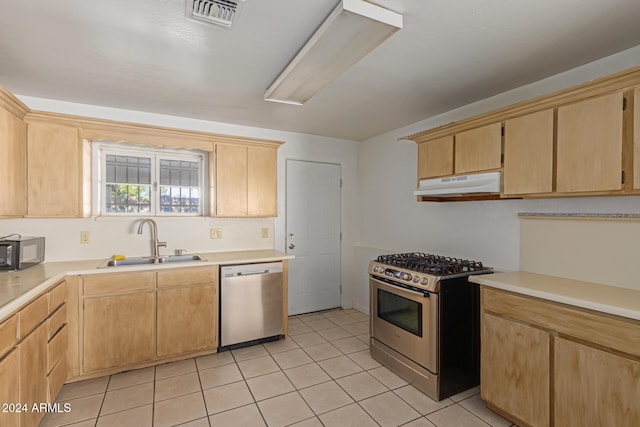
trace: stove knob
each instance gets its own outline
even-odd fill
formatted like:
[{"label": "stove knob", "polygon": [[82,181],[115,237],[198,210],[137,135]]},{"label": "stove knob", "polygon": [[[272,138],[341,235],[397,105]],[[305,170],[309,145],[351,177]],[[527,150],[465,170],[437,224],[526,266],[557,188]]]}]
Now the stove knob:
[{"label": "stove knob", "polygon": [[379,267],[378,266],[374,266],[373,268],[373,272],[377,272],[379,271]]},{"label": "stove knob", "polygon": [[413,277],[413,281],[414,283],[418,283],[420,281],[420,277],[418,275],[414,275]]},{"label": "stove knob", "polygon": [[427,285],[429,281],[428,282],[428,278],[424,277],[423,279],[422,277],[421,284],[426,286]]},{"label": "stove knob", "polygon": [[410,281],[412,277],[411,274],[405,273],[404,273],[402,277],[405,281]]}]

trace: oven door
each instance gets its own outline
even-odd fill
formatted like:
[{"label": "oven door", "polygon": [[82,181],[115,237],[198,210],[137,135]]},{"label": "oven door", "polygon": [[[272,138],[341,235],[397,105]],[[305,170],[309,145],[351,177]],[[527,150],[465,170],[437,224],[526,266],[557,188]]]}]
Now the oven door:
[{"label": "oven door", "polygon": [[438,293],[418,292],[395,285],[370,277],[372,337],[435,374],[438,373],[437,347],[438,339]]}]

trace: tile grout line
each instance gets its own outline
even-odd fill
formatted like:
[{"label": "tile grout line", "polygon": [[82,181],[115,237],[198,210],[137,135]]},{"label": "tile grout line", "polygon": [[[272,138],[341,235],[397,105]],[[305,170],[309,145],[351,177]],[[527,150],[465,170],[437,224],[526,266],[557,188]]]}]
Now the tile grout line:
[{"label": "tile grout line", "polygon": [[205,413],[207,421],[210,427],[211,427],[211,423],[208,410],[207,403],[206,399],[204,395],[204,388],[202,384],[200,373],[196,359],[195,357],[194,359],[194,363],[196,367],[196,371],[198,376],[198,382],[200,386],[200,391],[202,396],[205,409]]},{"label": "tile grout line", "polygon": [[156,404],[155,397],[156,388],[157,370],[155,365],[153,368],[153,382],[152,403],[152,408],[151,425],[153,426],[155,422],[155,409]]},{"label": "tile grout line", "polygon": [[485,420],[481,417],[473,412],[469,410],[460,403],[464,401],[470,399],[476,395],[476,394],[473,395],[468,397],[459,401],[460,402],[456,402],[456,404],[469,413],[475,417],[486,423],[487,425],[491,427],[491,424],[486,420]]},{"label": "tile grout line", "polygon": [[109,389],[109,385],[111,381],[111,375],[110,375],[107,381],[102,401],[99,408],[95,423],[96,427],[98,423],[101,416],[102,409],[104,405],[104,403],[106,399],[106,395]]}]

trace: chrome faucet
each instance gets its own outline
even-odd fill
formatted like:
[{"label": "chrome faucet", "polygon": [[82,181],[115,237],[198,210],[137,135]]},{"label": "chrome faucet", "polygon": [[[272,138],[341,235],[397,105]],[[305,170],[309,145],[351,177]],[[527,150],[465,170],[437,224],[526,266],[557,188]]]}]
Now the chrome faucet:
[{"label": "chrome faucet", "polygon": [[152,246],[152,254],[154,259],[154,263],[159,263],[159,248],[168,246],[165,242],[158,241],[157,229],[157,225],[154,220],[149,218],[141,219],[137,232],[138,234],[142,234],[144,224],[149,223],[151,228]]}]

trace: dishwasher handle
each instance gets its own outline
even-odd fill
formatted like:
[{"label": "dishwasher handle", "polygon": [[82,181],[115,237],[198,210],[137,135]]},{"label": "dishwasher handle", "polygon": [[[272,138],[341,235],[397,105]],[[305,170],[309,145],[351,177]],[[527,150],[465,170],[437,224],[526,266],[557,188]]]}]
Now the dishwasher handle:
[{"label": "dishwasher handle", "polygon": [[233,277],[248,276],[252,275],[269,274],[269,270],[264,269],[266,270],[255,271],[237,272],[232,274],[228,274],[224,277]]},{"label": "dishwasher handle", "polygon": [[273,262],[271,263],[242,264],[227,266],[221,266],[220,273],[223,278],[229,278],[246,276],[279,273],[283,272],[283,262]]}]

